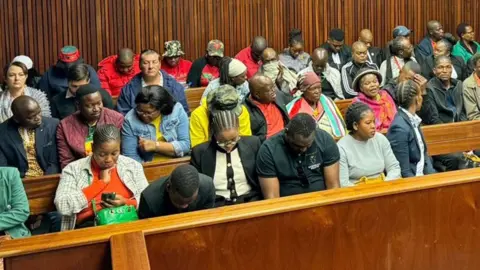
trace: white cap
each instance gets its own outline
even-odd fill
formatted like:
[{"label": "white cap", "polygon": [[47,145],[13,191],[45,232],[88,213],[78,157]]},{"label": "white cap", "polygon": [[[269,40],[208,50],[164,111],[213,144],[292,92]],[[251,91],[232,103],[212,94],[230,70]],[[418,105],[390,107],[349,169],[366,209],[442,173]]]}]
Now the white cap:
[{"label": "white cap", "polygon": [[20,56],[16,56],[12,61],[12,63],[15,62],[20,62],[24,64],[27,68],[28,69],[34,68],[33,67],[33,63],[32,59],[27,56],[23,55],[18,55]]}]

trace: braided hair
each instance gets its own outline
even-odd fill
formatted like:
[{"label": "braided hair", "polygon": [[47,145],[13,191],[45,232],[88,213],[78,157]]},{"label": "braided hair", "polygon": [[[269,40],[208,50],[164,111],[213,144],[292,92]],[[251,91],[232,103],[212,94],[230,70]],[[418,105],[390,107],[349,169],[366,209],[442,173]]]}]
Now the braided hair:
[{"label": "braided hair", "polygon": [[352,103],[348,108],[346,114],[345,119],[347,130],[351,133],[349,134],[354,134],[355,132],[354,125],[355,123],[359,124],[365,113],[369,111],[372,111],[370,107],[367,105],[361,102],[355,102],[357,103]]},{"label": "braided hair", "polygon": [[290,121],[286,127],[286,134],[289,136],[293,136],[296,134],[298,134],[305,138],[309,137],[315,130],[317,125],[314,119],[311,115],[304,113],[300,113],[293,117]]},{"label": "braided hair", "polygon": [[232,58],[228,57],[223,57],[220,61],[219,65],[220,81],[220,85],[226,85],[224,84],[233,85],[232,81],[229,75],[229,66],[232,60]]},{"label": "braided hair", "polygon": [[228,111],[218,111],[212,114],[212,127],[214,134],[217,134],[223,131],[235,128],[239,128],[239,118],[236,113],[230,110],[226,110]]},{"label": "braided hair", "polygon": [[120,131],[118,128],[111,124],[105,124],[107,125],[102,125],[97,127],[93,135],[93,143],[92,148],[93,150],[98,146],[104,143],[111,141],[116,141],[120,142],[121,140],[121,136]]},{"label": "braided hair", "polygon": [[419,94],[420,88],[418,84],[411,80],[407,80],[398,84],[396,92],[396,96],[397,102],[399,106],[405,109],[407,109],[411,106],[414,101],[415,97]]}]

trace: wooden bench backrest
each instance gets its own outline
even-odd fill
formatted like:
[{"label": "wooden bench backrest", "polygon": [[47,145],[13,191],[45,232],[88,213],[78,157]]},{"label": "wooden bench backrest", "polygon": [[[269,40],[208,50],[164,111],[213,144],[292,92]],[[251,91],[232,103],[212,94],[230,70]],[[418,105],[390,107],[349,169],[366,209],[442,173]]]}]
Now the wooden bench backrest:
[{"label": "wooden bench backrest", "polygon": [[[435,155],[466,151],[474,149],[480,149],[480,121],[471,121],[467,122],[422,127],[427,144],[428,150],[430,155]],[[24,185],[30,205],[30,210],[32,214],[38,214],[47,212],[54,209],[53,200],[59,179],[59,175],[51,175],[36,178],[24,179]],[[149,181],[153,181],[170,174],[178,165],[189,163],[189,157],[185,157],[163,162],[154,162],[145,164],[144,167],[146,176]]]},{"label": "wooden bench backrest", "polygon": [[[138,269],[147,269],[144,251],[147,250],[150,269],[168,269],[223,270],[227,264],[230,270],[251,269],[311,269],[315,265],[321,265],[325,269],[360,269],[458,269],[458,265],[462,265],[462,269],[480,269],[480,259],[478,252],[480,237],[475,226],[480,223],[480,215],[475,214],[475,206],[480,196],[480,168],[407,179],[299,195],[235,206],[213,209],[145,220],[119,225],[106,226],[7,241],[0,244],[0,256],[5,258],[6,270],[27,269],[60,269],[76,269],[74,264],[81,264],[84,269],[121,269],[113,267],[122,256],[138,256],[144,263],[137,261]],[[120,251],[126,246],[137,250]],[[145,244],[141,239],[141,233],[145,235]],[[129,266],[133,262],[123,262]]]}]

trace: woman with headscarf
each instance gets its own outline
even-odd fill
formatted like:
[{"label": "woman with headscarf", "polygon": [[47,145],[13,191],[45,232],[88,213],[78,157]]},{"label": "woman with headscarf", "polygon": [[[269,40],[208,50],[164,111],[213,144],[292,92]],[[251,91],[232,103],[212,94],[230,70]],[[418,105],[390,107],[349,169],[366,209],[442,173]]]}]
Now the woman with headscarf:
[{"label": "woman with headscarf", "polygon": [[300,84],[299,89],[302,94],[287,105],[287,110],[291,119],[299,113],[306,113],[312,116],[316,121],[319,128],[326,131],[334,137],[343,137],[346,133],[345,124],[341,114],[335,103],[328,97],[322,94],[321,82],[318,76],[313,72],[307,72],[300,80]]},{"label": "woman with headscarf", "polygon": [[374,113],[375,117],[376,129],[379,132],[386,132],[392,123],[397,112],[396,104],[388,92],[380,89],[380,83],[382,79],[381,73],[376,70],[364,68],[359,70],[353,82],[353,89],[358,92],[358,96],[353,99],[352,103],[361,102],[368,105]]},{"label": "woman with headscarf", "polygon": [[41,75],[38,70],[34,67],[33,62],[31,58],[25,55],[19,55],[14,58],[11,63],[16,62],[20,62],[24,64],[27,67],[28,71],[26,85],[33,88],[38,89],[40,78],[41,80]]},{"label": "woman with headscarf", "polygon": [[309,59],[310,59],[310,55],[304,51],[304,41],[302,37],[302,31],[298,29],[292,29],[289,34],[289,48],[284,49],[284,51],[279,54],[279,59],[288,69],[292,70],[297,73],[304,69],[308,67]]},{"label": "woman with headscarf", "polygon": [[242,103],[244,99],[250,92],[248,83],[246,75],[247,71],[247,68],[241,61],[227,57],[224,57],[220,63],[220,77],[210,82],[202,95],[202,99],[201,104],[202,104],[204,98],[206,98],[210,92],[216,89],[222,85],[229,85],[235,88],[240,98],[238,102]]},{"label": "woman with headscarf", "polygon": [[7,66],[5,70],[5,81],[3,85],[0,89],[0,124],[12,116],[11,105],[14,99],[23,95],[30,96],[38,102],[42,112],[42,116],[51,117],[51,111],[50,104],[45,93],[37,89],[31,87],[26,84],[28,77],[28,70],[26,65],[21,62],[13,62]]},{"label": "woman with headscarf", "polygon": [[256,171],[256,156],[261,145],[260,138],[253,136],[241,136],[239,129],[240,123],[239,118],[235,112],[231,111],[217,111],[212,116],[212,125],[213,135],[210,141],[201,144],[193,148],[191,163],[199,172],[204,174],[213,178],[216,191],[216,206],[221,206],[242,203],[261,199],[261,194]]}]

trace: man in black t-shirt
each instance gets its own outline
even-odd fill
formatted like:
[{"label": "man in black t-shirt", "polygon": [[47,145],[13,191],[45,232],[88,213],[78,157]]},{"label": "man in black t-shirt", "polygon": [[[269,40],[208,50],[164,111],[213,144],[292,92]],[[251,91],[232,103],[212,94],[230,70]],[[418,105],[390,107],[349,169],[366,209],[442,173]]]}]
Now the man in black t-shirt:
[{"label": "man in black t-shirt", "polygon": [[263,195],[267,199],[323,190],[340,187],[339,182],[339,151],[333,138],[326,132],[317,128],[315,120],[309,115],[301,112],[290,121],[285,130],[265,141],[259,151],[257,158],[257,171]]}]

